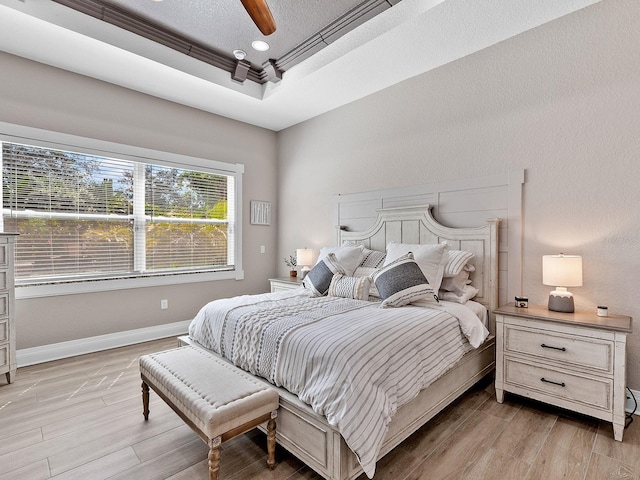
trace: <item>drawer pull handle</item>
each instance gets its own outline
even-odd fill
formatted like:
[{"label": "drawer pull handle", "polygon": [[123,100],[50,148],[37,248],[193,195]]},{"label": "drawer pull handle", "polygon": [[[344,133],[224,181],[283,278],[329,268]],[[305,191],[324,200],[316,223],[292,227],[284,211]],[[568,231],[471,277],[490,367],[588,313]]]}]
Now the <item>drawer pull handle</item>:
[{"label": "drawer pull handle", "polygon": [[541,343],[541,347],[544,348],[552,349],[562,351],[566,351],[566,348],[564,347],[556,347],[547,345],[543,343],[542,345]]},{"label": "drawer pull handle", "polygon": [[542,382],[553,384],[559,386],[564,387],[566,386],[564,382],[561,382],[561,383],[545,379],[543,376],[541,379]]}]

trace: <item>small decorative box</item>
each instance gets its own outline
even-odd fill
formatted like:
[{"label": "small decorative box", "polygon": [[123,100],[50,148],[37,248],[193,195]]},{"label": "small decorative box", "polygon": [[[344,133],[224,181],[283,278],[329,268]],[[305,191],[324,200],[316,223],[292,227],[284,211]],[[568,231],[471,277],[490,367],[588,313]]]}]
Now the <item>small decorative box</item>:
[{"label": "small decorative box", "polygon": [[515,307],[524,308],[528,308],[528,297],[522,297],[516,296],[515,299]]}]

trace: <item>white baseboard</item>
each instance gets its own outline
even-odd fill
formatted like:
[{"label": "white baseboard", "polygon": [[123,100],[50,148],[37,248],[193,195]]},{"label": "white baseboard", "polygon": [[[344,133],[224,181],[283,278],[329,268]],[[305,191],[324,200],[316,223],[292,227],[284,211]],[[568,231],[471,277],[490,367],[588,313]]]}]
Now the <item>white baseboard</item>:
[{"label": "white baseboard", "polygon": [[190,320],[120,332],[64,342],[17,350],[16,355],[17,366],[21,367],[95,352],[144,342],[174,336],[182,335],[187,332]]},{"label": "white baseboard", "polygon": [[[627,412],[631,413],[636,405],[633,399],[629,397],[629,393],[630,392],[626,391],[627,398],[626,407],[627,408],[625,408]],[[635,390],[631,390],[634,396],[636,401],[640,404],[640,391]],[[640,406],[636,409],[635,413],[636,415],[640,415]]]}]

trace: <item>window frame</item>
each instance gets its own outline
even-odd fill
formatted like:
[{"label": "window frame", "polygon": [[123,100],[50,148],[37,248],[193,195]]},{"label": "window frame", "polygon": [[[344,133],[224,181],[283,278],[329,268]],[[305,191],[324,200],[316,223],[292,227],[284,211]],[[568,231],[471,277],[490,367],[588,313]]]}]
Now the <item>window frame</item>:
[{"label": "window frame", "polygon": [[150,163],[170,167],[196,170],[233,176],[235,180],[234,198],[235,210],[234,226],[235,230],[233,250],[235,256],[234,269],[221,271],[144,273],[129,275],[124,278],[113,278],[90,280],[74,280],[65,282],[36,285],[21,285],[16,287],[16,298],[35,298],[62,295],[88,293],[148,287],[223,280],[244,280],[244,273],[242,259],[242,226],[243,222],[242,193],[242,183],[245,165],[238,163],[230,163],[106,141],[0,122],[0,141],[40,146],[55,149],[73,151],[99,156],[118,158],[135,162]]}]

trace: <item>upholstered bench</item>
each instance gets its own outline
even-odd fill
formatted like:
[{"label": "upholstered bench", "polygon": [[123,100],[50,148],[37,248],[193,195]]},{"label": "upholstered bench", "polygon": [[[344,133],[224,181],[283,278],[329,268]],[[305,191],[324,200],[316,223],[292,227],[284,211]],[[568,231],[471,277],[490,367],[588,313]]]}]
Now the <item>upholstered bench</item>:
[{"label": "upholstered bench", "polygon": [[187,346],[140,357],[140,369],[142,380],[143,413],[146,421],[149,416],[149,388],[153,389],[209,446],[209,480],[217,480],[219,472],[220,447],[223,442],[252,429],[267,421],[267,464],[271,470],[275,465],[275,421],[279,400],[277,391],[227,362],[195,347]]}]

